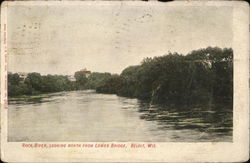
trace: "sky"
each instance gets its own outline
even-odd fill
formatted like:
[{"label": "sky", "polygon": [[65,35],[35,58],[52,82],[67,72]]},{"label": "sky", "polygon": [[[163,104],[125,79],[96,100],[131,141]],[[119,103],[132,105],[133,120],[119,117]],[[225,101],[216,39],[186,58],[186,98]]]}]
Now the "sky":
[{"label": "sky", "polygon": [[200,6],[180,6],[166,5],[166,3],[139,3],[138,4],[117,2],[112,4],[108,3],[104,4],[86,5],[62,5],[58,6],[54,5],[32,6],[17,5],[8,7],[8,68],[10,72],[38,72],[42,74],[55,74],[70,75],[79,70],[85,68],[93,72],[102,72],[121,73],[123,69],[131,65],[137,65],[146,57],[160,56],[172,52],[177,52],[184,55],[193,50],[204,48],[209,46],[228,47],[232,47],[232,7]]}]

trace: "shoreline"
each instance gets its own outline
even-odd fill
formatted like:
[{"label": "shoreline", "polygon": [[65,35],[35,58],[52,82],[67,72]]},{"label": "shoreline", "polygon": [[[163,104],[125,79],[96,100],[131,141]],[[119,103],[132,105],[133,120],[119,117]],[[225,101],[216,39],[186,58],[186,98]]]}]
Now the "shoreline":
[{"label": "shoreline", "polygon": [[47,98],[51,96],[51,94],[50,96],[47,92],[47,94],[43,94],[33,95],[24,95],[12,97],[8,97],[8,101],[26,101],[37,100],[43,98]]}]

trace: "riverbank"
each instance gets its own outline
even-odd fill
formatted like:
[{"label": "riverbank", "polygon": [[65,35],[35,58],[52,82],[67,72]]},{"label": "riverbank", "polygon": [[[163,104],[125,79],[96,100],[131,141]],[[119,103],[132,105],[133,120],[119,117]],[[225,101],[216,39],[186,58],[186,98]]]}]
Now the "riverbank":
[{"label": "riverbank", "polygon": [[176,107],[164,107],[156,105],[151,105],[140,100],[117,96],[112,94],[101,94],[88,90],[72,91],[55,93],[51,93],[49,98],[44,98],[30,102],[13,102],[8,105],[8,141],[24,142],[41,141],[58,141],[99,142],[111,141],[124,142],[130,141],[137,142],[171,142],[175,141],[190,142],[198,141],[202,142],[221,141],[228,142],[232,141],[232,112],[229,110],[218,109],[210,110],[212,109],[190,108],[185,110],[181,110]]},{"label": "riverbank", "polygon": [[46,94],[40,94],[38,95],[23,95],[19,96],[11,97],[8,98],[8,101],[30,101],[39,100],[43,98],[47,98],[51,96],[52,95]]},{"label": "riverbank", "polygon": [[152,104],[158,104],[179,106],[195,106],[217,104],[232,106],[233,102],[233,50],[225,48],[223,49],[215,47],[207,47],[209,48],[196,50],[184,55],[176,53],[170,53],[162,56],[151,58],[145,58],[139,65],[126,67],[120,75],[111,77],[101,85],[96,87],[96,91],[99,93],[114,94],[125,97],[135,98],[148,101]]},{"label": "riverbank", "polygon": [[127,67],[119,74],[94,72],[87,76],[84,74],[75,74],[75,81],[70,81],[66,75],[43,75],[34,72],[28,74],[24,81],[23,81],[17,73],[13,74],[9,72],[8,77],[8,95],[11,97],[18,97],[13,100],[27,100],[38,99],[42,97],[32,95],[34,95],[51,92],[52,93],[56,92],[78,90],[95,89],[97,93],[110,94],[115,94],[119,96],[139,99],[154,104],[173,106],[189,107],[198,106],[207,106],[211,107],[215,104],[219,104],[225,106],[233,106],[233,50],[230,48],[207,47],[207,48],[193,51],[185,55],[174,53],[170,53],[161,56],[150,58],[144,58],[140,64]]}]

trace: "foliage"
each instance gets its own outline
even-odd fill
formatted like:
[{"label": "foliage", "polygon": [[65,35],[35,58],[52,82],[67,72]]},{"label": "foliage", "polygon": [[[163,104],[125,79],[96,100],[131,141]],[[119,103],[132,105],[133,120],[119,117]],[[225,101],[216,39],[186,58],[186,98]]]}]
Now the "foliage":
[{"label": "foliage", "polygon": [[38,73],[29,73],[25,80],[21,79],[17,73],[13,74],[9,72],[8,76],[9,96],[30,95],[45,93],[64,91],[88,89],[94,89],[99,93],[110,93],[128,97],[136,98],[148,101],[154,104],[195,105],[221,103],[223,104],[232,105],[233,101],[233,50],[229,48],[208,47],[208,48],[196,50],[184,55],[176,53],[169,53],[165,55],[152,58],[145,58],[140,65],[130,66],[124,69],[120,75],[116,75],[108,73],[104,73],[94,72],[87,77],[83,74],[75,74],[76,81],[70,81],[67,76],[57,75],[42,75]]},{"label": "foliage", "polygon": [[106,72],[106,73],[93,72],[93,73],[89,75],[87,82],[85,86],[86,89],[95,89],[100,86],[104,84],[104,82],[110,78],[111,76],[111,74]]},{"label": "foliage", "polygon": [[86,88],[84,87],[88,80],[85,74],[75,74],[74,76],[76,80],[76,89],[79,90]]},{"label": "foliage", "polygon": [[104,84],[105,81],[109,79],[112,75],[109,73],[99,73],[95,72],[91,74],[88,78],[83,74],[77,74],[75,75],[76,81],[70,81],[67,76],[59,75],[42,75],[38,73],[32,72],[33,73],[28,73],[26,78],[22,79],[17,73],[11,74],[13,73],[8,73],[8,95],[11,97],[15,96],[28,95],[37,95],[43,93],[48,93],[64,91],[78,90],[87,89],[95,89],[100,86]]},{"label": "foliage", "polygon": [[34,73],[29,73],[25,79],[21,79],[20,77],[16,72],[15,74],[9,73],[8,76],[8,95],[12,97],[14,96],[27,95],[37,95],[37,94],[54,92],[65,91],[74,90],[75,88],[75,84],[68,79],[67,76],[57,75],[46,75],[42,76],[41,74],[32,72]]},{"label": "foliage", "polygon": [[217,103],[223,103],[232,105],[233,97],[233,53],[232,49],[225,48],[224,50],[217,47],[207,47],[209,48],[193,51],[185,56],[177,53],[170,53],[166,55],[152,58],[145,58],[140,65],[134,66],[130,66],[124,70],[119,77],[116,77],[116,80],[109,80],[101,87],[97,88],[97,92],[104,93],[114,93],[121,96],[134,97],[144,100],[150,101],[151,103],[183,105],[195,105]]},{"label": "foliage", "polygon": [[96,89],[97,92],[102,92],[110,94],[114,94],[117,93],[117,90],[121,89],[122,85],[123,87],[123,79],[118,75],[112,75],[110,78],[105,80],[102,85],[98,86]]}]

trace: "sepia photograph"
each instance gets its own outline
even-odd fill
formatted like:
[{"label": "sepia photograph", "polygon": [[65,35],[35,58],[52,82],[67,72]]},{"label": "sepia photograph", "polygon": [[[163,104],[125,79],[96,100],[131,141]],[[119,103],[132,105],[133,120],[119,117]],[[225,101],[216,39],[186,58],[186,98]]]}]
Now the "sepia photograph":
[{"label": "sepia photograph", "polygon": [[[41,4],[20,2],[6,3],[4,34],[6,34],[6,97],[8,104],[6,104],[6,143],[24,142],[28,143],[37,142],[91,142],[104,143],[100,147],[106,147],[105,143],[111,142],[129,143],[134,142],[159,143],[197,143],[216,142],[233,143],[235,99],[234,91],[236,87],[235,78],[235,61],[241,63],[235,54],[234,15],[234,5],[223,5],[217,6],[212,3],[209,5],[185,2],[176,5],[160,2],[116,2],[108,1],[103,3],[92,2],[80,3],[47,3]],[[146,148],[144,144],[136,143],[128,146],[132,148]],[[155,148],[158,144],[152,144]],[[124,148],[128,148],[125,143]]]}]

